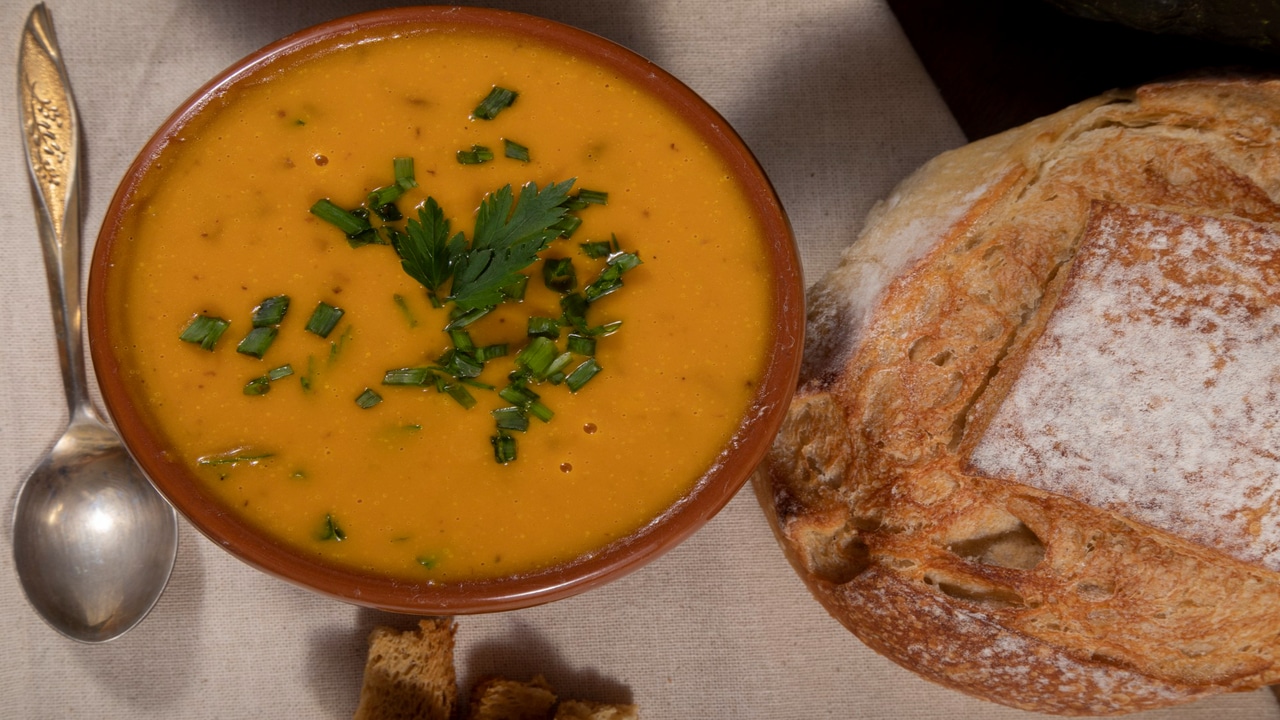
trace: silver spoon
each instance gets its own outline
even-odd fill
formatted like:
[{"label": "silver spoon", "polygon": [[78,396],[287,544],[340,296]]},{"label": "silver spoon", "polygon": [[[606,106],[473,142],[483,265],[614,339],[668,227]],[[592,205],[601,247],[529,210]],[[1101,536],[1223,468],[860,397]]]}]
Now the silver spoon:
[{"label": "silver spoon", "polygon": [[73,97],[48,12],[42,3],[31,11],[22,36],[19,63],[19,102],[38,225],[54,308],[54,321],[70,418],[68,429],[20,489],[13,520],[13,549],[16,571],[29,602],[48,624],[71,639],[97,643],[115,638],[140,622],[157,602],[170,576],[177,550],[176,515],[127,454],[117,435],[103,423],[89,399],[81,334],[79,266],[81,258],[79,174],[80,137]]}]

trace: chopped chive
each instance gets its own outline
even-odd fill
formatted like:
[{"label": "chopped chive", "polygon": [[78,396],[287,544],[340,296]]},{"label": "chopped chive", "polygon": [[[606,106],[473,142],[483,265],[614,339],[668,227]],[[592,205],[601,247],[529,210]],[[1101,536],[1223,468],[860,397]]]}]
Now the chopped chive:
[{"label": "chopped chive", "polygon": [[367,219],[356,213],[345,210],[326,198],[322,198],[314,203],[310,209],[311,213],[337,227],[347,235],[349,239],[356,237],[372,228]]},{"label": "chopped chive", "polygon": [[531,337],[544,337],[553,340],[559,339],[561,323],[556,319],[536,316],[529,316],[527,323],[527,335]]},{"label": "chopped chive", "polygon": [[389,370],[385,372],[382,382],[384,385],[425,386],[433,381],[434,374],[429,368],[421,367],[403,368]]},{"label": "chopped chive", "polygon": [[252,310],[252,327],[257,328],[279,325],[282,321],[289,307],[290,299],[288,295],[280,295],[272,297],[265,298]]},{"label": "chopped chive", "polygon": [[534,401],[529,404],[527,408],[528,413],[545,423],[550,421],[554,415],[550,408],[538,401]]},{"label": "chopped chive", "polygon": [[489,148],[479,145],[473,145],[470,151],[462,150],[457,151],[456,156],[458,164],[471,165],[482,164],[490,161],[494,159],[494,154]]},{"label": "chopped chive", "polygon": [[312,388],[314,379],[316,372],[314,356],[308,356],[307,373],[300,376],[300,384],[304,392],[310,392]]},{"label": "chopped chive", "polygon": [[505,157],[522,162],[530,162],[530,155],[527,147],[508,139],[503,139]]},{"label": "chopped chive", "polygon": [[[373,212],[384,222],[395,222],[403,219],[403,215],[395,203],[387,203],[373,206]],[[370,241],[363,244],[375,244]],[[381,245],[387,243],[377,243]]]},{"label": "chopped chive", "polygon": [[414,164],[414,159],[411,157],[397,157],[393,159],[393,166],[395,181],[398,186],[405,190],[417,187]]},{"label": "chopped chive", "polygon": [[445,386],[444,392],[450,396],[461,405],[467,409],[474,407],[477,401],[463,384],[452,383]]},{"label": "chopped chive", "polygon": [[601,259],[606,258],[615,251],[615,246],[608,241],[590,241],[579,244],[579,246],[582,252],[592,259]]},{"label": "chopped chive", "polygon": [[542,273],[545,286],[549,289],[562,294],[573,291],[577,284],[576,271],[570,258],[545,258],[543,265]]},{"label": "chopped chive", "polygon": [[[390,241],[383,237],[376,229],[371,228],[355,236],[348,236],[348,243],[353,248],[357,248],[369,245],[388,245]],[[392,232],[389,228],[387,232]]]},{"label": "chopped chive", "polygon": [[212,456],[204,456],[197,459],[197,464],[205,466],[235,465],[240,463],[257,464],[262,461],[273,457],[274,453],[252,453],[243,448]]},{"label": "chopped chive", "polygon": [[346,533],[341,529],[336,520],[331,514],[326,514],[318,539],[322,541],[330,541],[341,542],[346,539]]},{"label": "chopped chive", "polygon": [[608,193],[606,192],[587,189],[584,188],[579,190],[574,197],[579,201],[586,204],[590,204],[607,205],[608,199]]},{"label": "chopped chive", "polygon": [[294,370],[290,364],[286,364],[270,370],[267,374],[268,379],[271,381],[276,381],[293,374]]},{"label": "chopped chive", "polygon": [[545,373],[546,377],[559,373],[572,361],[573,355],[569,352],[564,352],[557,356],[548,367]]},{"label": "chopped chive", "polygon": [[571,333],[567,339],[567,347],[568,351],[579,355],[592,356],[595,354],[596,346],[596,340],[592,337],[575,333]]},{"label": "chopped chive", "polygon": [[305,328],[305,330],[326,339],[344,314],[344,310],[321,301],[314,310]]},{"label": "chopped chive", "polygon": [[429,570],[434,568],[438,564],[439,560],[432,556],[417,556],[415,559],[418,564]]},{"label": "chopped chive", "polygon": [[456,349],[464,353],[473,354],[476,347],[469,333],[463,329],[455,329],[448,331],[451,341]]},{"label": "chopped chive", "polygon": [[547,381],[556,386],[561,384],[565,381],[566,377],[565,373],[562,371],[552,373],[547,376]]},{"label": "chopped chive", "polygon": [[364,409],[369,409],[381,402],[382,398],[378,393],[369,388],[365,388],[361,394],[357,397],[355,401],[358,406]]},{"label": "chopped chive", "polygon": [[437,359],[440,369],[452,376],[459,379],[473,378],[479,376],[483,370],[483,365],[479,362],[469,353],[459,351],[455,349],[450,349]]},{"label": "chopped chive", "polygon": [[446,331],[456,330],[468,326],[486,315],[493,310],[493,307],[480,307],[461,313],[452,313],[450,321],[445,328]]},{"label": "chopped chive", "polygon": [[276,338],[278,331],[275,327],[254,327],[241,341],[236,348],[236,352],[261,359],[267,350]]},{"label": "chopped chive", "polygon": [[544,378],[550,365],[558,355],[555,343],[551,340],[542,336],[535,336],[531,342],[515,357],[517,365],[526,369],[537,378]]},{"label": "chopped chive", "polygon": [[250,396],[259,396],[264,395],[270,391],[270,384],[271,378],[265,375],[253,379],[247,382],[243,389],[243,394]]},{"label": "chopped chive", "polygon": [[537,393],[522,385],[517,385],[513,384],[505,387],[498,393],[501,398],[521,407],[526,407],[530,404],[537,401],[540,397]]},{"label": "chopped chive", "polygon": [[500,464],[507,464],[515,460],[517,455],[515,438],[507,432],[499,429],[498,433],[491,437],[491,441],[494,451],[495,460]]},{"label": "chopped chive", "polygon": [[595,358],[589,358],[572,371],[566,378],[565,382],[570,391],[576,392],[580,389],[593,377],[602,370]]},{"label": "chopped chive", "polygon": [[559,231],[559,237],[565,238],[569,238],[575,233],[582,223],[581,219],[574,215],[565,215],[561,220],[551,227]]},{"label": "chopped chive", "polygon": [[592,302],[621,288],[623,284],[621,278],[622,274],[641,264],[639,256],[633,253],[617,253],[610,256],[606,266],[596,281],[587,286],[584,290],[584,294],[588,302]]},{"label": "chopped chive", "polygon": [[581,333],[587,329],[586,315],[588,303],[584,295],[575,292],[562,297],[560,303],[563,315],[564,324],[569,326]]},{"label": "chopped chive", "polygon": [[377,188],[369,193],[366,201],[368,206],[372,208],[377,208],[381,206],[392,204],[402,196],[404,188],[397,183]]},{"label": "chopped chive", "polygon": [[491,120],[504,109],[512,105],[517,97],[518,93],[495,85],[487,95],[474,110],[472,114],[476,119]]},{"label": "chopped chive", "polygon": [[507,407],[493,410],[491,413],[495,419],[497,428],[501,430],[513,430],[523,432],[527,431],[529,424],[528,418],[520,408],[516,407]]},{"label": "chopped chive", "polygon": [[475,352],[475,357],[478,362],[484,363],[494,358],[506,356],[509,352],[507,343],[500,343],[477,348]]},{"label": "chopped chive", "polygon": [[337,340],[331,341],[328,362],[332,364],[338,357],[351,337],[351,327],[347,326]]},{"label": "chopped chive", "polygon": [[409,307],[406,299],[401,294],[393,294],[393,300],[405,317],[409,327],[416,327],[418,323],[416,318]]},{"label": "chopped chive", "polygon": [[230,322],[221,318],[205,315],[196,315],[179,336],[180,341],[198,344],[204,349],[212,351],[216,343],[229,326]]},{"label": "chopped chive", "polygon": [[496,389],[493,385],[473,379],[461,379],[462,384],[471,387],[487,391],[492,391]]},{"label": "chopped chive", "polygon": [[603,325],[587,329],[588,334],[594,337],[600,337],[610,335],[616,332],[624,324],[620,319]]},{"label": "chopped chive", "polygon": [[625,272],[638,266],[643,263],[638,254],[634,253],[616,253],[608,259],[608,265],[619,268],[619,272]]}]

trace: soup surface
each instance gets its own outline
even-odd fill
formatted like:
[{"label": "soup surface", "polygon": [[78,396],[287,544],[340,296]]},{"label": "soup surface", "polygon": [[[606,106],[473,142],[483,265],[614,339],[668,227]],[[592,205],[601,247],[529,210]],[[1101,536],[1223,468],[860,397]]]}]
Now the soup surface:
[{"label": "soup surface", "polygon": [[[429,582],[513,575],[582,557],[645,526],[680,498],[717,460],[750,407],[773,333],[769,263],[759,220],[725,165],[667,107],[609,69],[519,37],[457,29],[318,46],[305,57],[237,85],[173,136],[137,189],[123,225],[106,301],[111,336],[133,396],[176,455],[227,508],[298,551],[343,565]],[[573,259],[580,289],[604,271],[606,261],[583,254],[581,243],[612,240],[642,261],[623,275],[623,287],[589,305],[593,326],[622,321],[616,332],[596,338],[597,375],[575,392],[547,382],[534,387],[555,417],[511,433],[519,454],[505,465],[494,458],[495,410],[512,404],[497,396],[524,345],[529,316],[561,317],[560,294],[544,286],[541,261],[528,268],[528,292],[465,328],[478,346],[508,343],[509,355],[492,359],[467,388],[476,405],[468,409],[439,389],[382,384],[389,369],[431,366],[451,347],[449,307],[436,308],[389,244],[352,245],[342,231],[308,212],[321,197],[349,210],[394,180],[392,158],[413,158],[417,183],[394,203],[410,219],[427,197],[434,198],[456,232],[471,238],[481,200],[501,187],[576,181],[573,188],[607,192],[607,201],[573,211],[583,221],[570,238],[554,240],[542,256]],[[261,359],[235,351],[261,301],[282,294],[291,302]],[[225,318],[230,325],[211,350],[179,338],[194,316]],[[516,101],[488,121],[472,116],[478,104],[494,86],[516,91]],[[322,301],[344,312],[325,338],[304,328]],[[478,145],[496,150],[492,161],[463,165],[456,154]],[[528,161],[504,156],[504,139],[528,148]],[[248,394],[246,386],[274,371],[264,394]],[[563,353],[568,329],[555,340]]]}]

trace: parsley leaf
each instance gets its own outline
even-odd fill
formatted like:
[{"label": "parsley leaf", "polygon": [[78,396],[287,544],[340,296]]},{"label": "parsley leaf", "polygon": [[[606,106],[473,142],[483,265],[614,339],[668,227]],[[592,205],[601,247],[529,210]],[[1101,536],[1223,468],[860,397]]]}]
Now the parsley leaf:
[{"label": "parsley leaf", "polygon": [[469,251],[452,255],[454,276],[448,300],[453,302],[460,311],[495,306],[504,300],[503,289],[518,281],[518,274],[538,260],[538,253],[547,248],[560,232],[555,226],[562,220],[567,211],[568,191],[576,180],[571,179],[558,183],[552,183],[540,191],[534,183],[524,184],[516,200],[510,184],[487,196],[479,208],[472,242]]},{"label": "parsley leaf", "polygon": [[403,233],[397,232],[391,234],[391,242],[401,261],[403,270],[427,288],[433,306],[440,306],[437,292],[448,279],[452,272],[455,259],[461,257],[466,249],[466,241],[461,231],[449,239],[450,225],[434,198],[429,197],[419,210],[418,220],[408,219]]}]

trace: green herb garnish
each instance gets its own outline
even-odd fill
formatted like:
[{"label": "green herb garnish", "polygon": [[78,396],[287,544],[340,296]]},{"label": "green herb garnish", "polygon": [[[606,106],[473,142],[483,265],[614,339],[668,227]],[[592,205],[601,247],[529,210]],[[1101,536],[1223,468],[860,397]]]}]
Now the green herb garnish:
[{"label": "green herb garnish", "polygon": [[394,369],[386,371],[382,381],[383,385],[398,385],[423,387],[434,383],[435,375],[431,369],[423,367]]},{"label": "green herb garnish", "polygon": [[270,391],[270,378],[264,375],[253,379],[247,382],[243,389],[243,394],[251,396],[257,396],[264,395]]},{"label": "green herb garnish", "polygon": [[494,159],[494,155],[491,149],[487,147],[479,145],[473,145],[470,150],[460,150],[455,154],[458,164],[471,165],[483,164]]},{"label": "green herb garnish", "polygon": [[[529,182],[516,191],[508,184],[482,198],[470,240],[464,232],[454,231],[437,201],[428,195],[415,216],[396,226],[377,208],[395,203],[407,186],[416,186],[410,160],[397,158],[395,184],[376,189],[367,199],[368,208],[350,212],[343,229],[366,241],[368,232],[392,246],[405,272],[422,284],[433,307],[449,311],[445,330],[452,344],[429,366],[388,369],[382,378],[383,386],[433,387],[468,409],[478,404],[471,390],[494,391],[511,405],[494,411],[496,434],[491,438],[497,462],[511,462],[517,456],[514,433],[527,431],[530,416],[547,423],[555,414],[529,386],[541,383],[566,384],[575,393],[601,369],[594,359],[598,338],[616,330],[620,322],[592,326],[587,318],[590,302],[621,288],[621,275],[639,264],[639,255],[620,252],[616,238],[580,244],[583,253],[606,264],[595,281],[578,292],[577,270],[572,260],[564,257],[540,258],[556,239],[573,236],[583,221],[571,211],[608,203],[607,192],[584,190],[570,196],[574,178],[540,187]],[[541,258],[543,283],[562,296],[560,317],[528,316],[528,344],[512,349],[505,344],[480,345],[472,336],[470,327],[504,302],[522,300],[528,284],[530,267]],[[478,380],[488,361],[513,353],[516,367],[501,390]],[[475,144],[470,151],[458,152],[459,163],[487,162],[494,156],[488,148]],[[331,331],[342,311],[333,307],[325,329],[315,313],[307,328],[321,335]],[[527,162],[527,148],[504,139],[504,154]],[[404,297],[392,295],[412,328],[417,323]],[[513,96],[487,110],[477,109],[477,117],[493,117]],[[384,224],[365,230],[359,221],[370,217],[370,209]],[[367,387],[361,397],[375,404],[383,398]],[[559,344],[564,327],[571,335],[563,348]],[[575,357],[588,359],[570,370]]]},{"label": "green herb garnish", "polygon": [[495,460],[501,464],[507,464],[515,460],[517,455],[515,439],[506,430],[499,430],[490,440],[493,447]]},{"label": "green herb garnish", "polygon": [[542,274],[545,286],[549,289],[559,293],[568,293],[576,289],[577,283],[576,271],[570,258],[546,258],[543,263]]},{"label": "green herb garnish", "polygon": [[598,279],[584,289],[584,295],[588,302],[592,302],[621,288],[623,284],[621,278],[624,273],[641,264],[639,256],[633,253],[617,253],[610,256],[605,267]]},{"label": "green herb garnish", "polygon": [[393,294],[393,301],[402,312],[410,328],[417,327],[418,322],[412,311],[409,307],[406,299],[401,294]]},{"label": "green herb garnish", "polygon": [[345,233],[350,240],[372,229],[367,217],[344,209],[326,198],[317,201],[310,209],[311,213],[337,227]]},{"label": "green herb garnish", "polygon": [[327,338],[344,314],[342,309],[321,301],[318,304],[304,329],[323,338]]},{"label": "green herb garnish", "polygon": [[518,95],[515,91],[509,90],[495,85],[488,94],[474,110],[472,114],[476,119],[491,120],[500,112],[513,104]]},{"label": "green herb garnish", "polygon": [[290,298],[285,294],[263,299],[253,310],[251,320],[253,328],[260,328],[278,325],[282,322],[290,303]]},{"label": "green herb garnish", "polygon": [[256,453],[243,447],[228,452],[210,456],[204,456],[197,459],[197,464],[203,466],[235,465],[242,463],[254,465],[275,455],[271,453]]},{"label": "green herb garnish", "polygon": [[567,375],[565,383],[572,392],[577,392],[602,369],[595,358],[589,358]]},{"label": "green herb garnish", "polygon": [[254,327],[241,341],[236,348],[236,352],[261,359],[267,350],[276,338],[278,331],[275,327]]},{"label": "green herb garnish", "polygon": [[530,161],[530,155],[527,147],[508,139],[503,139],[505,157],[526,163]]},{"label": "green herb garnish", "polygon": [[518,407],[513,406],[511,407],[501,408],[491,411],[496,423],[496,427],[502,430],[513,430],[521,432],[525,432],[529,426],[529,422],[525,412]]},{"label": "green herb garnish", "polygon": [[428,197],[419,212],[417,221],[410,219],[406,224],[404,233],[393,236],[392,245],[401,260],[402,268],[412,277],[427,288],[430,300],[435,307],[443,306],[438,294],[452,273],[452,258],[464,254],[467,250],[465,237],[459,233],[450,238],[450,225],[434,198]]},{"label": "green herb garnish", "polygon": [[582,188],[575,195],[576,200],[583,204],[588,204],[607,205],[608,201],[608,193],[606,192]]},{"label": "green herb garnish", "polygon": [[201,314],[194,317],[179,336],[179,340],[190,343],[199,344],[203,349],[212,351],[216,343],[231,323],[225,319]]},{"label": "green herb garnish", "polygon": [[365,388],[355,400],[356,404],[363,409],[368,409],[373,407],[382,401],[382,397],[376,392],[369,388]]},{"label": "green herb garnish", "polygon": [[585,356],[594,356],[596,347],[596,341],[594,337],[572,333],[567,337],[567,350],[572,353]]},{"label": "green herb garnish", "polygon": [[397,157],[393,159],[393,171],[395,179],[395,183],[404,190],[412,189],[418,186],[415,175],[414,160],[412,157]]},{"label": "green herb garnish", "polygon": [[285,364],[269,371],[267,376],[270,381],[275,381],[291,375],[295,372],[290,364]]},{"label": "green herb garnish", "polygon": [[334,517],[330,514],[326,514],[317,538],[322,541],[329,541],[342,542],[347,538],[346,534],[341,528]]},{"label": "green herb garnish", "polygon": [[561,325],[558,319],[534,316],[528,317],[527,335],[531,337],[544,337],[553,340],[559,339],[560,333]]}]

